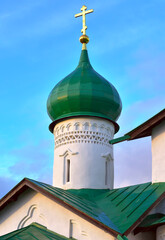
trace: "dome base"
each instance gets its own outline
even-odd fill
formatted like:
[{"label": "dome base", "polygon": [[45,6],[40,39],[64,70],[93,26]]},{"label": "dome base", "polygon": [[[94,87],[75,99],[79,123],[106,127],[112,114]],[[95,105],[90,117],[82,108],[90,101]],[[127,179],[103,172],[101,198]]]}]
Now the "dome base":
[{"label": "dome base", "polygon": [[93,115],[90,114],[92,113],[88,114],[76,113],[76,114],[71,116],[67,116],[57,119],[50,124],[49,127],[50,132],[53,133],[53,132],[55,125],[62,121],[63,121],[67,119],[78,118],[82,117],[95,118],[95,117],[106,120],[111,121],[109,122],[113,123],[115,129],[115,133],[117,133],[118,132],[120,127],[119,126],[116,122],[112,120],[105,117],[99,116],[97,115],[99,114]]}]

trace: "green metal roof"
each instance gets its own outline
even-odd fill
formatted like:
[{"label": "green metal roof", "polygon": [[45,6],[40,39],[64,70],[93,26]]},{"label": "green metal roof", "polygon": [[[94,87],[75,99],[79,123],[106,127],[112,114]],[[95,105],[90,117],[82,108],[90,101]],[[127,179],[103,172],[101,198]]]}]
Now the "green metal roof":
[{"label": "green metal roof", "polygon": [[129,239],[125,236],[122,236],[118,235],[117,238],[119,240],[127,240]]},{"label": "green metal roof", "polygon": [[114,139],[110,140],[109,142],[110,144],[114,144],[125,141],[126,140],[130,139],[130,136],[128,135],[124,135],[124,136]]},{"label": "green metal roof", "polygon": [[76,189],[66,190],[60,189],[47,184],[28,179],[29,181],[50,193],[64,202],[78,210],[83,213],[98,221],[107,227],[113,230],[118,233],[123,234],[128,231],[128,230],[162,195],[165,191],[165,183],[153,183],[155,184],[147,183],[141,184],[122,188],[110,190],[106,189],[86,189],[74,190]]},{"label": "green metal roof", "polygon": [[[85,198],[95,202],[97,205],[115,225],[120,231],[120,233],[125,233],[140,217],[165,191],[165,183],[158,183],[154,184],[148,183],[144,183],[146,184],[141,184],[133,186],[118,189],[110,190],[101,194],[98,192],[94,198],[89,189],[89,194],[87,198],[87,191],[86,189],[83,195],[83,190],[69,190],[73,192],[71,193],[78,194],[80,191],[80,195]],[[99,190],[92,190],[92,192],[95,191],[97,192]]]},{"label": "green metal roof", "polygon": [[26,239],[35,240],[46,240],[50,239],[55,240],[66,240],[71,238],[67,238],[54,232],[49,230],[45,227],[41,225],[36,223],[33,223],[28,226],[15,231],[7,234],[3,236],[0,237],[1,240],[5,240],[9,239],[14,240],[28,240]]},{"label": "green metal roof", "polygon": [[148,215],[141,223],[138,227],[142,228],[146,228],[157,225],[164,224],[165,222],[165,214],[155,213],[157,214]]},{"label": "green metal roof", "polygon": [[[53,89],[50,94],[48,98],[47,105],[47,110],[50,117],[53,121],[70,117],[81,116],[92,116],[104,118],[115,122],[118,118],[121,112],[122,106],[121,100],[119,95],[117,91],[114,86],[103,77],[94,70],[91,65],[89,61],[88,54],[87,50],[82,50],[80,59],[79,64],[76,69],[57,84]],[[51,132],[53,130],[50,128]]]}]

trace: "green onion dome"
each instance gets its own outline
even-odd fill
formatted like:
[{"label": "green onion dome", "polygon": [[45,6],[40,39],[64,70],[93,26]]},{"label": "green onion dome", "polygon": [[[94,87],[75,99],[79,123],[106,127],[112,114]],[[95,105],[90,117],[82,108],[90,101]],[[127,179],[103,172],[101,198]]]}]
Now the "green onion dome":
[{"label": "green onion dome", "polygon": [[49,128],[52,133],[55,123],[63,119],[74,117],[86,116],[90,116],[103,118],[109,120],[114,123],[116,131],[117,132],[119,128],[116,122],[121,112],[122,106],[121,100],[119,95],[115,87],[93,69],[89,61],[88,54],[87,50],[82,50],[80,60],[78,65],[76,69],[62,80],[54,87],[49,96],[47,102],[47,110],[49,115],[53,122]]}]

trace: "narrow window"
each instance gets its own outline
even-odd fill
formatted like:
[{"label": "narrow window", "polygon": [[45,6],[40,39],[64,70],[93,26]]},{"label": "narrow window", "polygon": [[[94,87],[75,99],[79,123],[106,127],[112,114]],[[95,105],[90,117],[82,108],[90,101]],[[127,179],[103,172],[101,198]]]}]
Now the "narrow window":
[{"label": "narrow window", "polygon": [[66,181],[69,182],[70,182],[70,161],[71,160],[67,159],[67,170],[66,174],[67,172]]},{"label": "narrow window", "polygon": [[71,219],[70,221],[70,226],[69,233],[69,237],[72,238],[73,236],[73,224]]},{"label": "narrow window", "polygon": [[105,185],[107,185],[108,179],[107,181],[108,175],[108,163],[109,162],[105,161]]},{"label": "narrow window", "polygon": [[[80,230],[80,226],[78,224],[75,220],[71,219],[70,222],[69,233],[69,237],[72,239],[80,239],[81,234]],[[82,240],[82,237],[81,238]]]}]

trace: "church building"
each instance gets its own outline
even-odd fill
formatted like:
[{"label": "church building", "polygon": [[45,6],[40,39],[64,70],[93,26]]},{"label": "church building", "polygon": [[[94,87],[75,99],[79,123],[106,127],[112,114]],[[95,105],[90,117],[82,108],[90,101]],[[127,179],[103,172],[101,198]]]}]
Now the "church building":
[{"label": "church building", "polygon": [[[87,29],[85,16],[94,10],[87,10],[87,6],[82,6],[81,13],[75,15],[75,17],[82,16],[83,22],[82,35],[79,40],[82,44],[82,49],[78,65],[75,70],[59,82],[53,89],[49,95],[47,102],[47,112],[52,121],[49,127],[50,132],[54,135],[54,155],[53,178],[53,185],[51,185],[31,179],[25,178],[0,200],[0,239],[5,240],[10,239],[14,240],[19,239],[24,240],[28,239],[33,240],[39,239],[46,240],[50,239],[63,240],[71,239],[86,240],[165,240],[165,108],[136,128],[119,138],[113,138],[119,129],[117,122],[122,109],[122,104],[119,93],[113,85],[93,69],[88,56],[87,45],[89,38],[86,34]],[[129,150],[129,141],[146,137],[151,136],[152,146],[152,182],[134,185],[116,189],[114,187],[114,167],[115,161],[113,151],[113,144],[119,144],[123,141],[128,141],[128,152]]]}]

